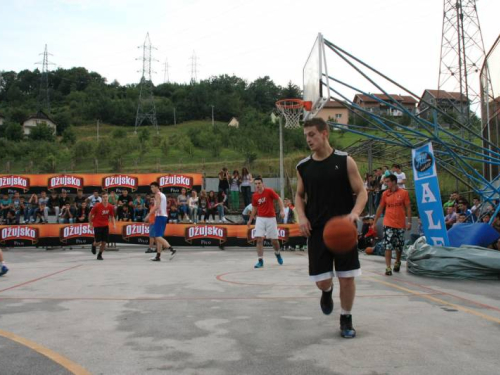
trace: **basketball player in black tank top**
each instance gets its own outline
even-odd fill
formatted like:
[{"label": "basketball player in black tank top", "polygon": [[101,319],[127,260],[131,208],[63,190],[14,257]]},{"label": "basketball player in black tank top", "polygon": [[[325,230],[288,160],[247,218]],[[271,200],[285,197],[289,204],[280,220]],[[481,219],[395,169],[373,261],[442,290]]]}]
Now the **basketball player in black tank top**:
[{"label": "basketball player in black tank top", "polygon": [[[342,337],[353,338],[356,334],[352,324],[352,317],[351,312],[355,295],[355,286],[354,277],[362,274],[358,257],[357,247],[342,255],[335,255],[328,250],[323,241],[323,230],[326,223],[331,217],[347,215],[353,222],[357,221],[367,202],[367,193],[355,161],[345,153],[333,149],[329,143],[329,128],[325,121],[320,118],[314,118],[305,122],[304,127],[304,134],[312,155],[299,162],[297,166],[298,183],[295,203],[298,214],[301,233],[308,238],[309,274],[311,278],[322,292],[320,305],[324,314],[329,315],[333,310],[333,277],[336,273],[339,281],[341,306],[340,327]],[[333,270],[335,262],[335,274]]]}]

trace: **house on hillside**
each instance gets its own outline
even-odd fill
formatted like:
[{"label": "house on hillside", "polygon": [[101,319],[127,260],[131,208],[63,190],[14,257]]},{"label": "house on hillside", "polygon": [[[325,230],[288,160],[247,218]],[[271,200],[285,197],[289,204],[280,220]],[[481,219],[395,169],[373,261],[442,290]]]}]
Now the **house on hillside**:
[{"label": "house on hillside", "polygon": [[5,117],[0,113],[0,126],[4,125],[5,121]]},{"label": "house on hillside", "polygon": [[231,120],[228,124],[229,127],[239,128],[239,121],[234,117],[233,116]]},{"label": "house on hillside", "polygon": [[458,92],[450,92],[443,90],[436,90],[426,89],[422,95],[417,107],[417,112],[421,118],[432,121],[432,114],[430,110],[431,106],[435,106],[442,111],[447,113],[457,115],[455,116],[460,122],[460,117],[466,115],[468,111],[470,103],[468,99],[465,95]]},{"label": "house on hillside", "polygon": [[23,131],[26,136],[30,134],[31,130],[39,124],[46,123],[49,128],[53,129],[54,133],[56,132],[56,125],[54,121],[46,114],[42,111],[40,110],[35,114],[30,116],[22,123]]},{"label": "house on hillside", "polygon": [[322,109],[318,112],[317,117],[319,117],[326,121],[334,121],[335,123],[342,124],[347,126],[348,122],[349,115],[349,111],[343,104],[335,100],[331,100],[326,103]]},{"label": "house on hillside", "polygon": [[[415,113],[417,101],[413,97],[409,96],[392,94],[387,95],[383,94],[371,94],[371,96],[360,94],[356,94],[353,100],[353,103],[370,112],[375,113],[378,115],[382,115],[394,117],[402,117],[404,113],[401,109],[398,108],[400,105],[411,113]],[[390,105],[397,106],[393,109]],[[382,103],[378,100],[384,101],[386,103]]]}]

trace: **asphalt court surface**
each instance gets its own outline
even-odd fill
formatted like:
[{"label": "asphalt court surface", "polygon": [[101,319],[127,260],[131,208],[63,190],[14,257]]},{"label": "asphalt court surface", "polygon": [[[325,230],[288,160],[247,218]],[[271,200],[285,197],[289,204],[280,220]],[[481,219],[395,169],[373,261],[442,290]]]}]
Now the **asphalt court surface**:
[{"label": "asphalt court surface", "polygon": [[386,277],[383,257],[361,255],[363,275],[357,279],[357,296],[353,312],[353,320],[358,336],[350,341],[339,337],[339,285],[334,288],[335,309],[332,315],[324,317],[319,308],[320,293],[307,277],[307,252],[283,252],[284,266],[278,265],[272,251],[266,250],[264,269],[255,270],[256,252],[248,248],[179,248],[178,255],[170,262],[166,253],[162,262],[151,262],[141,246],[121,246],[120,251],[105,253],[103,262],[96,261],[89,248],[75,248],[71,250],[11,249],[3,253],[11,272],[0,278],[0,374],[336,374],[496,374],[500,365],[500,281],[453,281],[417,277],[407,273],[404,264],[401,273]]}]

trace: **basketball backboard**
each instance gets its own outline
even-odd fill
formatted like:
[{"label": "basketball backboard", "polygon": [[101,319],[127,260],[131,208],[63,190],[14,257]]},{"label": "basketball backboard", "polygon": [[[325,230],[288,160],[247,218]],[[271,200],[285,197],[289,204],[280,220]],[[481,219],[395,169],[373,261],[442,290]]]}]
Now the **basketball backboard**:
[{"label": "basketball backboard", "polygon": [[312,102],[312,107],[311,111],[304,110],[303,121],[312,118],[317,115],[330,98],[330,88],[326,61],[323,36],[319,32],[312,49],[303,69],[303,100]]}]

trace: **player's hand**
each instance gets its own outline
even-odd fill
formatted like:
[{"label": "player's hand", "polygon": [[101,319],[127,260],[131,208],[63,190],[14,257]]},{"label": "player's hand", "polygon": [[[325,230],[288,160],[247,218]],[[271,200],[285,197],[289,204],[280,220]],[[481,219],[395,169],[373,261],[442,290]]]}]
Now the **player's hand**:
[{"label": "player's hand", "polygon": [[348,216],[347,214],[347,218],[353,222],[353,223],[357,223],[359,220],[359,215],[355,213],[351,212]]},{"label": "player's hand", "polygon": [[284,210],[280,210],[280,217],[283,219],[285,217],[285,213]]},{"label": "player's hand", "polygon": [[308,219],[304,216],[303,217],[299,217],[299,228],[302,235],[306,237],[310,237],[312,229],[311,225]]},{"label": "player's hand", "polygon": [[90,221],[89,224],[90,229],[93,229],[93,225]]}]

